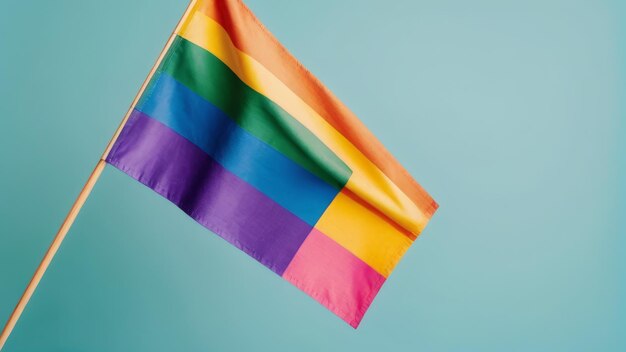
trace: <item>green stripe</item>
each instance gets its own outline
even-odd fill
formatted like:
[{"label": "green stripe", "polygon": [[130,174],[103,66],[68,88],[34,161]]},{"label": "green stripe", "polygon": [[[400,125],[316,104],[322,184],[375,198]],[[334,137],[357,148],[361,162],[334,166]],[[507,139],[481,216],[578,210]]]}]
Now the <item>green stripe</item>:
[{"label": "green stripe", "polygon": [[238,78],[224,63],[211,53],[181,37],[177,37],[158,70],[167,73],[194,92],[216,106],[243,128],[339,190],[344,186],[351,174],[351,170],[324,144],[298,121],[271,100],[251,88]]}]

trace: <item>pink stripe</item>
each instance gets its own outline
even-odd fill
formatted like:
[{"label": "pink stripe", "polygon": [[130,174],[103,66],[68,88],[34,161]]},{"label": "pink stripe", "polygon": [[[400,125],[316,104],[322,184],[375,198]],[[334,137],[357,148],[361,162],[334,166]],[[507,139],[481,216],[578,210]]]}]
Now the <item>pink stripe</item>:
[{"label": "pink stripe", "polygon": [[283,278],[295,285],[355,328],[358,326],[370,304],[384,282],[385,278],[361,260],[318,230],[314,228],[300,248],[283,274]]}]

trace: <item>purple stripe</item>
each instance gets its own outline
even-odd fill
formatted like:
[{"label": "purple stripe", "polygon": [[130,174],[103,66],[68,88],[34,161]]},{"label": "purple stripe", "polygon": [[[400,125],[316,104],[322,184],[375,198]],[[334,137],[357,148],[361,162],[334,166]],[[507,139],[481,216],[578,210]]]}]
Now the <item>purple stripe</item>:
[{"label": "purple stripe", "polygon": [[283,273],[312,227],[247,183],[225,169],[199,148],[164,125],[135,109],[107,159],[108,162],[170,200],[195,220],[253,257],[279,275]]}]

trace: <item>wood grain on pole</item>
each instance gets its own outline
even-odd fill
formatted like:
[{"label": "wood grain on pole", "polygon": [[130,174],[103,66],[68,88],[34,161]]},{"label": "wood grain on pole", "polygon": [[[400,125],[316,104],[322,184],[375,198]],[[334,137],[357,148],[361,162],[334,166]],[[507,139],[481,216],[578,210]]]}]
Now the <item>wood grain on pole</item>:
[{"label": "wood grain on pole", "polygon": [[0,336],[0,350],[1,350],[17,322],[40,281],[49,265],[59,248],[66,235],[69,230],[103,170],[106,164],[102,159],[97,164],[74,203],[61,226],[28,285],[7,322]]},{"label": "wood grain on pole", "polygon": [[177,33],[197,3],[197,0],[191,0],[185,11],[161,52],[123,119],[108,144],[105,150],[71,208],[39,265],[15,308],[4,327],[0,335],[0,350],[2,350],[7,340],[34,292],[68,232],[102,172],[106,164],[105,160],[125,125],[134,107],[140,98],[149,82],[175,38]]}]

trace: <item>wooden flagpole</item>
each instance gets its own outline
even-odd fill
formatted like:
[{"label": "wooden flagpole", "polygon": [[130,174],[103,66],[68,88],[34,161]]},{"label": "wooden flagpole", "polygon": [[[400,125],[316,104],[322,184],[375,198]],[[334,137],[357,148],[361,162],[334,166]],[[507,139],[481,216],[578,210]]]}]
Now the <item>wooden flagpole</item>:
[{"label": "wooden flagpole", "polygon": [[140,89],[123,119],[108,144],[103,154],[90,175],[71,208],[39,265],[12,313],[6,323],[0,335],[0,350],[2,350],[8,338],[33,294],[69,230],[100,176],[106,165],[105,161],[112,147],[118,138],[122,130],[131,114],[134,107],[140,98],[157,69],[184,22],[195,6],[198,0],[191,0],[186,9],[183,15],[174,29],[147,77],[144,81]]}]

